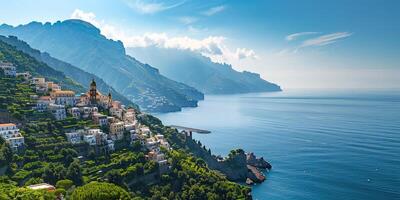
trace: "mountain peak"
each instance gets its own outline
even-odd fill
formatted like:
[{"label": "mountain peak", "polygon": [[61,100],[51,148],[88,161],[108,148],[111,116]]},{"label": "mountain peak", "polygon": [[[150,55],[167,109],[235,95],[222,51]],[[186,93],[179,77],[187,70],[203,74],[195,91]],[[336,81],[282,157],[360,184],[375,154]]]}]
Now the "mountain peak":
[{"label": "mountain peak", "polygon": [[76,27],[82,28],[95,31],[99,34],[100,34],[100,30],[92,24],[86,21],[85,21],[78,19],[69,19],[61,22],[59,21],[54,24],[55,25],[59,23],[62,24],[66,25],[70,25]]}]

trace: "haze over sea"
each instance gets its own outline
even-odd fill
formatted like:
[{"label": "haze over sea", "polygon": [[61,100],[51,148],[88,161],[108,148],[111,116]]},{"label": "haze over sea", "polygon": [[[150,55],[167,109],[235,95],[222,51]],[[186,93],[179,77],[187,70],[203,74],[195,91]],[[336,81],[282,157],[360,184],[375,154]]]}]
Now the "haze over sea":
[{"label": "haze over sea", "polygon": [[262,156],[272,164],[273,168],[271,172],[267,174],[267,179],[264,183],[253,187],[253,199],[333,199],[400,199],[400,91],[343,91],[289,90],[285,92],[232,95],[206,96],[205,100],[200,103],[198,108],[185,109],[181,112],[155,115],[167,125],[181,125],[210,130],[213,134],[205,135],[194,135],[194,137],[210,148],[214,154],[226,156],[231,149],[242,148],[247,151],[255,152],[257,156]]}]

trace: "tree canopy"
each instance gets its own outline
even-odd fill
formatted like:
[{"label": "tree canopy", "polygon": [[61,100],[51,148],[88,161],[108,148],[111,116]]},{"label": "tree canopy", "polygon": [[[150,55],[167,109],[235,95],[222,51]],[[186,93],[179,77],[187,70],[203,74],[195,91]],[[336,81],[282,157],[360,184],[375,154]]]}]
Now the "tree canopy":
[{"label": "tree canopy", "polygon": [[132,196],[122,188],[118,186],[111,183],[97,182],[91,182],[74,190],[72,194],[70,199],[73,200],[126,200],[131,199]]}]

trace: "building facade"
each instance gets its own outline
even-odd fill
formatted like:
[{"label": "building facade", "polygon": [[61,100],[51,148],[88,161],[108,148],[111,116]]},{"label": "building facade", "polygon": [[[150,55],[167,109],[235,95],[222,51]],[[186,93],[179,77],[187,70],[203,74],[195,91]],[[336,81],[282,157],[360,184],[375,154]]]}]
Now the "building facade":
[{"label": "building facade", "polygon": [[123,138],[123,134],[125,130],[124,123],[122,122],[114,122],[116,123],[111,123],[109,127],[110,131],[110,136],[112,140],[119,140]]},{"label": "building facade", "polygon": [[5,76],[10,76],[15,77],[16,75],[16,67],[11,63],[4,62],[0,62],[0,67],[3,71]]},{"label": "building facade", "polygon": [[73,132],[65,133],[66,136],[68,141],[73,144],[81,143],[82,141],[82,133],[81,133],[77,131]]},{"label": "building facade", "polygon": [[52,91],[50,94],[51,98],[54,100],[55,104],[57,104],[69,106],[74,106],[76,103],[75,92],[71,91],[63,90],[55,90],[57,91]]},{"label": "building facade", "polygon": [[1,137],[6,140],[7,144],[8,142],[9,144],[13,150],[18,150],[19,147],[23,146],[24,142],[24,137],[20,134],[19,129],[15,126],[17,125],[10,123],[6,123],[8,124],[0,124],[0,137]]},{"label": "building facade", "polygon": [[52,104],[51,105],[50,103],[49,108],[50,111],[57,120],[62,120],[66,118],[66,110],[64,105]]}]

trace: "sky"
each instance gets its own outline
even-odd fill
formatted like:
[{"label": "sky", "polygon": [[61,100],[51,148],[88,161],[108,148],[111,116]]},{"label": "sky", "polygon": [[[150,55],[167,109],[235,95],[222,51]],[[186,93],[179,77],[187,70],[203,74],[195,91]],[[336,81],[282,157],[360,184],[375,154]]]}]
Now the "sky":
[{"label": "sky", "polygon": [[287,88],[364,88],[383,89],[400,88],[400,11],[400,0],[334,0],[329,1],[311,0],[294,1],[290,0],[255,0],[251,1],[231,0],[206,1],[202,0],[169,0],[165,1],[155,0],[36,0],[0,0],[0,24],[4,23],[12,25],[26,24],[32,21],[47,22],[54,22],[73,18],[85,20],[97,26],[106,37],[122,41],[126,47],[138,47],[157,46],[161,48],[177,48],[201,53],[215,62],[232,64],[234,68],[240,71],[245,70],[260,73],[263,78]]}]

